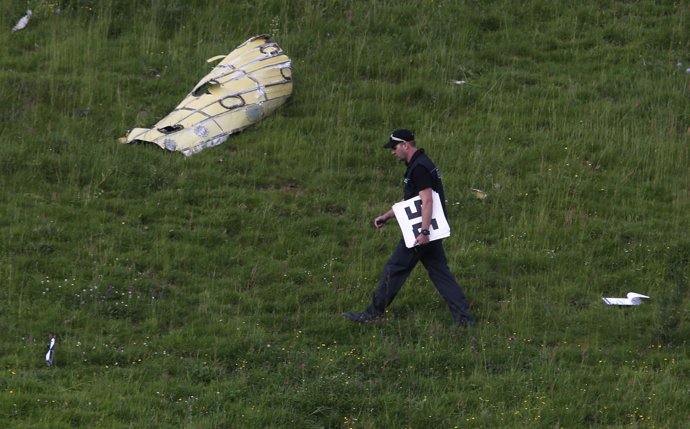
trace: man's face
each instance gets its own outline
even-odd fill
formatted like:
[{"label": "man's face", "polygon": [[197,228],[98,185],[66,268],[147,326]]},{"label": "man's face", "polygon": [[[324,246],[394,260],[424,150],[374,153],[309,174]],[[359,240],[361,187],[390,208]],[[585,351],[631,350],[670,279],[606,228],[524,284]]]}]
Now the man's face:
[{"label": "man's face", "polygon": [[396,146],[391,149],[391,153],[397,158],[402,161],[406,161],[407,156],[406,154],[407,144],[406,142],[403,142],[396,144]]}]

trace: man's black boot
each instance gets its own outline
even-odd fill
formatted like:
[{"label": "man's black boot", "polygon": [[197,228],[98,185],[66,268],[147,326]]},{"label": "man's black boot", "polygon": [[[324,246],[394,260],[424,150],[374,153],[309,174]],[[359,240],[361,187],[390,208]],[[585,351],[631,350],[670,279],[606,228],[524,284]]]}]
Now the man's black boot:
[{"label": "man's black boot", "polygon": [[354,322],[361,323],[370,323],[378,321],[383,319],[383,315],[373,314],[365,312],[360,313],[352,311],[341,314],[346,318]]}]

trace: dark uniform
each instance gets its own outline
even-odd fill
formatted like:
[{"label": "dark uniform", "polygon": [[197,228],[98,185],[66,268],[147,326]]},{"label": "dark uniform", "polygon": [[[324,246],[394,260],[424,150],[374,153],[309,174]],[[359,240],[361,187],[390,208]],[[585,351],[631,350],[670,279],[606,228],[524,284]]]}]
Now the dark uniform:
[{"label": "dark uniform", "polygon": [[[378,287],[374,293],[371,305],[366,309],[365,313],[381,315],[399,292],[403,284],[418,262],[422,262],[436,288],[446,301],[455,322],[463,324],[475,325],[475,321],[469,311],[463,291],[448,267],[448,263],[442,240],[436,240],[422,246],[418,246],[408,249],[401,238],[393,253],[384,267]],[[416,197],[422,189],[431,188],[439,194],[444,213],[448,214],[445,207],[445,198],[441,176],[437,168],[428,156],[424,153],[424,149],[418,149],[408,164],[404,180],[404,196],[406,200]]]},{"label": "dark uniform", "polygon": [[[436,288],[446,301],[451,312],[454,323],[473,326],[476,322],[469,311],[465,295],[448,267],[444,248],[441,240],[435,240],[423,245],[407,248],[402,238],[398,243],[389,259],[385,265],[371,303],[363,313],[346,312],[345,316],[354,321],[365,322],[375,320],[383,316],[386,307],[391,303],[418,262],[422,262]],[[422,149],[418,149],[408,163],[404,178],[404,200],[416,197],[422,189],[431,188],[438,193],[446,215],[444,190],[438,169]]]}]

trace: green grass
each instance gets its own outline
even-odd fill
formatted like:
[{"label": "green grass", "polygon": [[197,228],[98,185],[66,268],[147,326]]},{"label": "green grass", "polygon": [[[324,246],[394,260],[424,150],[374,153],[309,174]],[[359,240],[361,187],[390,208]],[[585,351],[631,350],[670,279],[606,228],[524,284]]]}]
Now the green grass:
[{"label": "green grass", "polygon": [[[69,1],[60,3],[36,0],[28,29],[9,32],[26,7],[6,1],[0,11],[0,135],[0,422],[3,427],[367,428],[684,427],[687,423],[690,245],[689,106],[690,58],[687,5],[667,2],[631,2],[313,1],[201,2]],[[400,233],[394,225],[376,232],[369,222],[400,198],[402,167],[381,147],[390,129],[411,127],[443,172],[453,235],[445,244],[450,263],[468,297],[479,326],[465,332],[446,329],[451,316],[421,267],[413,273],[381,324],[363,326],[348,324],[339,313],[366,307],[381,269]],[[293,60],[295,85],[292,99],[267,119],[221,145],[188,158],[145,145],[121,146],[116,139],[135,126],[150,126],[168,113],[209,69],[204,61],[262,33],[270,33]],[[629,290],[651,295],[649,303],[632,309],[607,308],[600,297],[625,295]],[[49,334],[58,336],[55,367],[44,366]],[[480,202],[470,191],[474,186],[490,193]]]}]

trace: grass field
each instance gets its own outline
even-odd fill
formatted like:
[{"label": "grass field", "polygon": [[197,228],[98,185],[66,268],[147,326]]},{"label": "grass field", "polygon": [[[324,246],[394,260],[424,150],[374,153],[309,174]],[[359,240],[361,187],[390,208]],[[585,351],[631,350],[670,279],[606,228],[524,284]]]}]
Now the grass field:
[{"label": "grass field", "polygon": [[[681,428],[690,425],[688,398],[690,315],[690,154],[690,7],[684,2],[637,2],[258,0],[254,2],[33,0],[0,3],[0,223],[0,426],[11,428]],[[366,307],[382,267],[400,234],[395,224],[376,232],[370,221],[400,198],[403,167],[382,147],[391,129],[409,127],[443,172],[453,235],[445,243],[450,265],[466,293],[479,325],[466,331],[446,328],[451,316],[421,267],[415,271],[380,324],[353,325],[339,314]],[[271,34],[293,61],[294,93],[288,103],[262,122],[222,144],[188,158],[150,145],[121,145],[116,141],[130,128],[152,125],[168,113],[210,69],[205,59],[227,53],[254,34]],[[604,305],[601,296],[624,296],[629,290],[652,296],[643,306],[624,309]],[[34,13],[26,30],[9,32],[29,4]],[[56,335],[55,365],[47,368],[44,359],[50,335]],[[489,192],[486,200],[474,198],[472,187]]]}]

